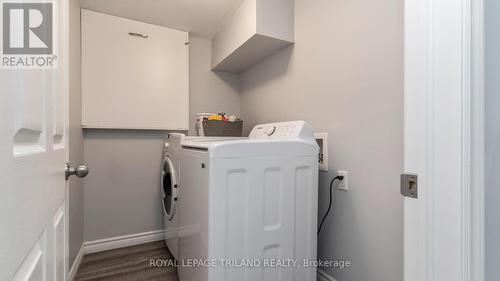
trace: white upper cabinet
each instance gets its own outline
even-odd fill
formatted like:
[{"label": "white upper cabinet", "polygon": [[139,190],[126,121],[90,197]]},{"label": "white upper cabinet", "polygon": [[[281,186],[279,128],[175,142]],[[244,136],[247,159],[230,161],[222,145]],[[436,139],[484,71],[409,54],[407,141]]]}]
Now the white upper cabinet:
[{"label": "white upper cabinet", "polygon": [[189,126],[188,58],[188,33],[181,31],[82,9],[82,69],[83,93],[82,102],[83,106],[82,121],[84,128],[147,129],[166,130],[187,130]]},{"label": "white upper cabinet", "polygon": [[262,60],[282,48],[293,43],[294,39],[294,0],[244,0],[241,5],[226,23],[212,41],[212,70],[239,73]]}]

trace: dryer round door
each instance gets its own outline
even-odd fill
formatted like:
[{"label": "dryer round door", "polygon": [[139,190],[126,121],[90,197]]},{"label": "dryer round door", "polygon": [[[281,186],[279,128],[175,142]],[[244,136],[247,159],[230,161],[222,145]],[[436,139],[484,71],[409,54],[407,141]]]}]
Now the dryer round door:
[{"label": "dryer round door", "polygon": [[168,220],[172,220],[175,214],[178,197],[178,189],[175,172],[172,162],[168,156],[163,161],[161,178],[162,198],[162,202],[165,214]]}]

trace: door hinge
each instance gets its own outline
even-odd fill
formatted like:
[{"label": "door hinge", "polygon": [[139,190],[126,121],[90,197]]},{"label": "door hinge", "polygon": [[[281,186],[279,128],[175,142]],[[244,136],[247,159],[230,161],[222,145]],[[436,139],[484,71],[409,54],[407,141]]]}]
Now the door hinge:
[{"label": "door hinge", "polygon": [[415,174],[406,173],[401,175],[401,193],[403,196],[417,199],[418,197],[418,176],[419,175]]}]

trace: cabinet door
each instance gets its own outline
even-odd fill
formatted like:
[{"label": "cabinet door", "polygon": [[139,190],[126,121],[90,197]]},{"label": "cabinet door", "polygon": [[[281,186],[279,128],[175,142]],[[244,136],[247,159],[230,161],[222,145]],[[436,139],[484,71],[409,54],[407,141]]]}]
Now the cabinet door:
[{"label": "cabinet door", "polygon": [[83,127],[96,128],[154,129],[173,130],[187,130],[189,126],[188,60],[188,33],[181,31],[86,10],[82,10],[82,35],[83,123]]}]

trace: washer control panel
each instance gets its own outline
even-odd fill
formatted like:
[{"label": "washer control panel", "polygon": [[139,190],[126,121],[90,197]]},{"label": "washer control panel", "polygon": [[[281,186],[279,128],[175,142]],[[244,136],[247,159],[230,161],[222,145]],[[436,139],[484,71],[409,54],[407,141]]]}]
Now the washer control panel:
[{"label": "washer control panel", "polygon": [[271,123],[258,125],[254,127],[249,136],[250,139],[278,139],[309,138],[314,138],[312,127],[304,121],[293,121],[291,122]]},{"label": "washer control panel", "polygon": [[274,126],[269,126],[264,128],[264,134],[268,136],[272,136],[276,131],[277,127],[276,129],[276,126],[272,125]]}]

